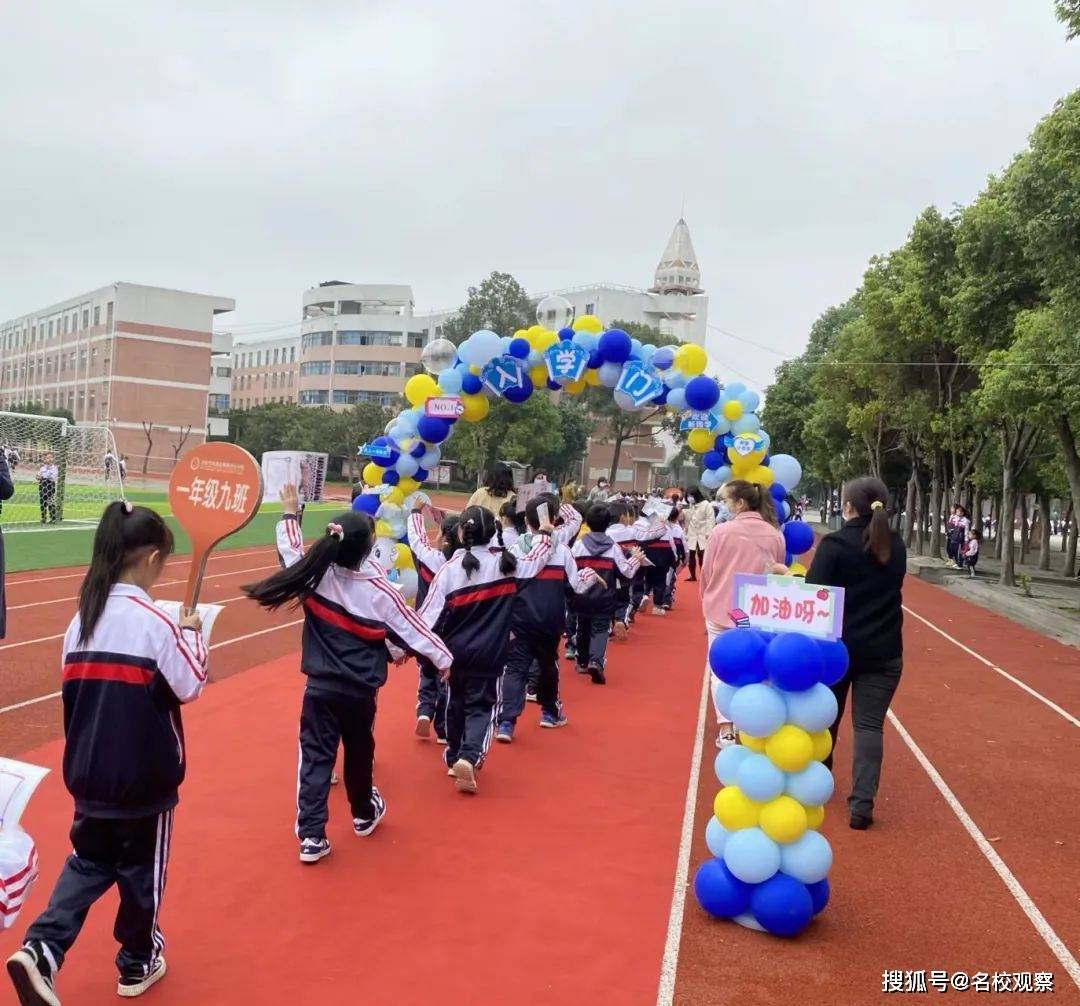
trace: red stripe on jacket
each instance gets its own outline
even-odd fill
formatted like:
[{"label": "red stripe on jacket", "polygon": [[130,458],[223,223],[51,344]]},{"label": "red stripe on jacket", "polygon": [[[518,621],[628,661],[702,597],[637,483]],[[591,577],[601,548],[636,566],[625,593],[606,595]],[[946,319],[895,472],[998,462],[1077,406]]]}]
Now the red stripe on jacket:
[{"label": "red stripe on jacket", "polygon": [[153,671],[133,664],[97,662],[73,662],[63,665],[63,681],[90,680],[108,681],[147,686],[152,682]]},{"label": "red stripe on jacket", "polygon": [[446,605],[450,608],[462,607],[461,606],[515,593],[517,588],[515,582],[511,581],[506,583],[499,583],[463,592],[447,598]]},{"label": "red stripe on jacket", "polygon": [[304,602],[304,608],[318,619],[357,636],[370,641],[383,641],[386,637],[385,630],[362,624],[324,605],[313,596],[309,596]]}]

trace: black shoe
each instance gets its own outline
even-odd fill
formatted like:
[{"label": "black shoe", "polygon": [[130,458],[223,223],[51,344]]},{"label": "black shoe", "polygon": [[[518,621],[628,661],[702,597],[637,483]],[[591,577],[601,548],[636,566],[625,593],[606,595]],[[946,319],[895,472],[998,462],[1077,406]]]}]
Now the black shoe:
[{"label": "black shoe", "polygon": [[141,995],[164,977],[167,970],[164,956],[158,956],[147,970],[139,969],[121,973],[117,988],[117,994],[121,997],[136,997]]},{"label": "black shoe", "polygon": [[527,687],[525,697],[526,702],[536,703],[538,701],[536,689]]},{"label": "black shoe", "polygon": [[587,671],[593,683],[600,685],[606,684],[606,679],[604,674],[604,670],[600,662],[593,660],[588,665]]},{"label": "black shoe", "polygon": [[868,814],[865,815],[852,812],[850,816],[849,823],[849,827],[854,830],[867,830],[873,823],[872,815]]},{"label": "black shoe", "polygon": [[331,847],[329,841],[324,837],[320,839],[305,838],[301,841],[299,855],[300,861],[305,864],[314,864],[331,853]]},{"label": "black shoe", "polygon": [[368,818],[353,818],[354,833],[360,837],[365,837],[373,832],[386,814],[387,809],[386,804],[377,788],[373,785],[371,801],[373,810],[372,816]]},{"label": "black shoe", "polygon": [[32,945],[24,945],[7,960],[7,969],[19,999],[20,1006],[60,1006],[54,987],[54,979],[51,968],[43,956],[39,956],[38,952]]}]

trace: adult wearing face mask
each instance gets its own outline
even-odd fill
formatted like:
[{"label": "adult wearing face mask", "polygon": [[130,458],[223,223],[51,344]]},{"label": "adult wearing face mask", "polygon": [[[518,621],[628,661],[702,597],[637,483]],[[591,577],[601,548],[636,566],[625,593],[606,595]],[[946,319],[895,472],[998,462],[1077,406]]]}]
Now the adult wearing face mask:
[{"label": "adult wearing face mask", "polygon": [[597,480],[596,486],[588,493],[588,500],[590,503],[603,502],[607,502],[610,495],[610,488],[608,480],[602,477]]}]

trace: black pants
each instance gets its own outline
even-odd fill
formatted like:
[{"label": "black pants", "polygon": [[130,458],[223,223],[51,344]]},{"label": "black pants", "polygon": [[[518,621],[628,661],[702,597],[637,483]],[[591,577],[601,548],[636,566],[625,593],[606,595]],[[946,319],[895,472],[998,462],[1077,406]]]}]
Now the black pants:
[{"label": "black pants", "polygon": [[445,758],[447,765],[452,766],[458,759],[464,759],[479,768],[483,765],[490,747],[495,725],[495,716],[500,700],[502,676],[474,675],[452,669],[448,685],[448,694],[446,715],[447,743]]},{"label": "black pants", "polygon": [[332,693],[313,692],[309,686],[304,693],[300,722],[296,833],[299,838],[323,839],[328,815],[328,796],[339,743],[343,748],[343,781],[354,819],[370,819],[374,812],[372,805],[372,786],[375,743],[373,732],[378,693],[373,689],[363,696],[349,696]]},{"label": "black pants", "polygon": [[39,484],[39,508],[42,523],[57,522],[56,491],[56,483],[51,480],[42,480]]},{"label": "black pants", "polygon": [[145,976],[164,947],[164,939],[156,923],[165,887],[173,818],[172,809],[156,815],[131,819],[99,818],[76,814],[70,833],[73,851],[65,863],[44,913],[29,928],[24,942],[34,945],[58,969],[78,936],[91,906],[115,884],[119,890],[120,901],[113,932],[121,947],[115,961],[121,972]]},{"label": "black pants", "polygon": [[577,616],[577,633],[576,637],[577,663],[584,667],[594,662],[603,667],[612,624],[611,614],[591,614],[579,612]]},{"label": "black pants", "polygon": [[543,711],[557,718],[562,714],[559,693],[558,646],[561,634],[550,637],[527,635],[518,635],[511,640],[507,653],[500,708],[497,717],[498,722],[508,722],[515,723],[524,710],[526,699],[526,689],[534,664],[538,671],[536,686],[537,701]]},{"label": "black pants", "polygon": [[630,594],[631,604],[631,612],[635,613],[640,606],[645,596],[646,590],[646,568],[641,568],[635,576],[631,584]]},{"label": "black pants", "polygon": [[[879,783],[883,753],[883,724],[893,696],[899,684],[902,668],[902,659],[875,663],[853,663],[844,679],[833,687],[839,708],[837,720],[830,729],[835,745],[839,724],[843,716],[849,689],[852,697],[853,753],[852,790],[848,800],[849,810],[854,814],[871,815]],[[831,769],[832,761],[831,757],[824,763]]]},{"label": "black pants", "polygon": [[672,593],[670,587],[671,574],[673,570],[673,562],[662,560],[658,562],[656,558],[649,556],[654,565],[646,569],[646,578],[647,589],[652,595],[654,603],[657,607],[670,607],[672,599]]},{"label": "black pants", "polygon": [[436,736],[441,739],[446,737],[446,720],[447,688],[445,682],[439,681],[439,671],[426,659],[419,659],[419,680],[416,712],[417,717],[426,716],[432,720]]},{"label": "black pants", "polygon": [[698,564],[703,565],[704,550],[700,549],[694,549],[688,549],[687,557],[689,570],[689,575],[691,579],[696,579],[696,572]]}]

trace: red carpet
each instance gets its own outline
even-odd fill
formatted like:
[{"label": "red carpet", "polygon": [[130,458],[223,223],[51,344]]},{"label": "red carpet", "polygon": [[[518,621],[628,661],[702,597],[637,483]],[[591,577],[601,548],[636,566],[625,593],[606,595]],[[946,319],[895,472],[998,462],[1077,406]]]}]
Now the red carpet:
[{"label": "red carpet", "polygon": [[[513,746],[497,746],[480,777],[481,794],[472,799],[456,793],[439,760],[440,748],[412,737],[415,668],[391,669],[391,682],[380,695],[376,780],[390,807],[387,820],[370,839],[353,837],[343,791],[332,792],[329,834],[335,852],[315,868],[298,864],[293,833],[297,716],[303,683],[294,653],[215,685],[187,713],[189,771],[177,817],[162,925],[170,974],[146,999],[154,1004],[329,1004],[616,1003],[622,1006],[655,1002],[698,702],[705,640],[692,587],[684,587],[680,608],[666,619],[643,618],[627,645],[611,645],[608,687],[596,687],[563,665],[563,695],[571,725],[562,731],[541,731],[536,706],[528,706]],[[58,774],[61,745],[54,742],[24,756],[57,769],[34,800],[25,823],[41,851],[42,875],[30,903],[2,946],[7,954],[44,903],[64,857],[71,806]],[[96,906],[60,977],[59,991],[66,1004],[115,1003],[112,929],[114,897]]]}]

